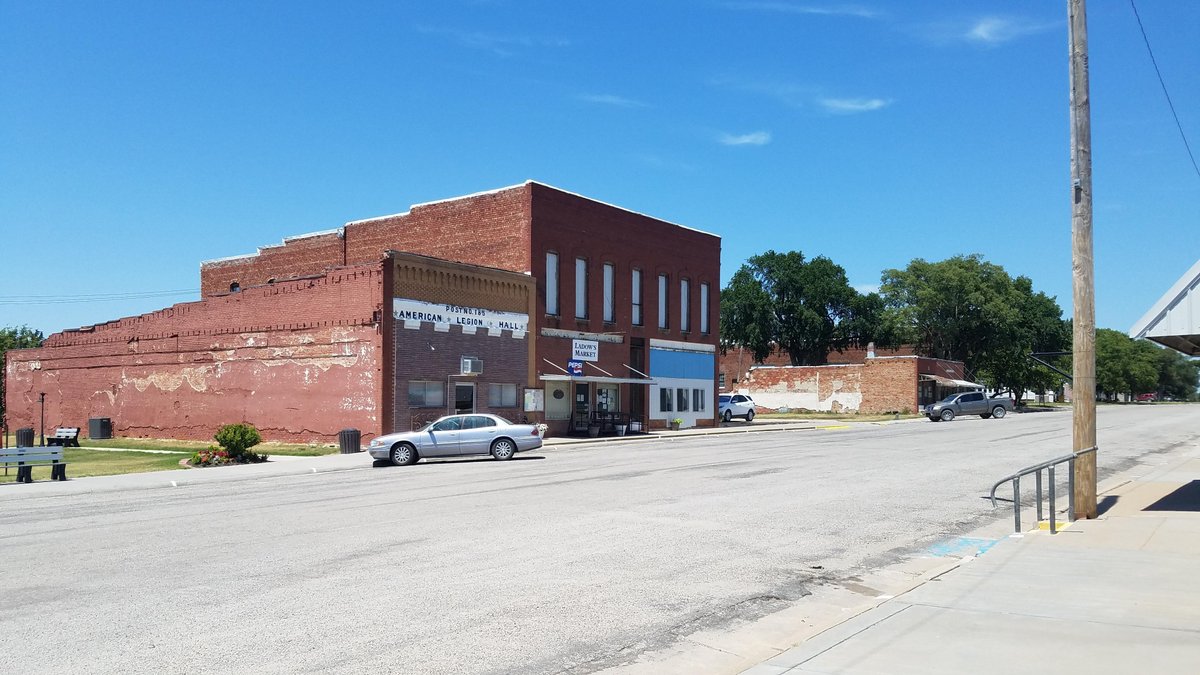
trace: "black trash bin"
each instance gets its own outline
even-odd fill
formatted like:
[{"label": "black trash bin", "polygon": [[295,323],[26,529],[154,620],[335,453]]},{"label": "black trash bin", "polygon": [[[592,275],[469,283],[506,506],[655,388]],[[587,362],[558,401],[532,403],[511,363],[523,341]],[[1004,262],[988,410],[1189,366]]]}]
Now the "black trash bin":
[{"label": "black trash bin", "polygon": [[20,428],[16,430],[16,447],[34,447],[34,428]]},{"label": "black trash bin", "polygon": [[112,439],[112,423],[110,418],[89,418],[89,430],[88,437],[91,439]]},{"label": "black trash bin", "polygon": [[361,432],[357,429],[344,429],[339,432],[339,445],[341,454],[350,454],[362,451],[361,444]]}]

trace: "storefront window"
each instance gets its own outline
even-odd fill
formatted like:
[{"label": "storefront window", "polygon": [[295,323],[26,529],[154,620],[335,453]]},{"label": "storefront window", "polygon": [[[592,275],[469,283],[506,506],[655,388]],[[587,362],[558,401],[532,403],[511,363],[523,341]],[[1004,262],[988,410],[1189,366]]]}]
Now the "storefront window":
[{"label": "storefront window", "polygon": [[673,412],[673,390],[669,388],[660,388],[660,412]]},{"label": "storefront window", "polygon": [[677,411],[684,412],[688,411],[688,390],[680,387],[677,391],[677,399],[678,406]]},{"label": "storefront window", "polygon": [[410,407],[443,407],[445,403],[445,384],[437,381],[410,381],[408,395]]},{"label": "storefront window", "polygon": [[693,410],[699,412],[704,411],[706,408],[705,401],[705,389],[692,389],[693,397]]},{"label": "storefront window", "polygon": [[517,385],[513,384],[489,384],[489,398],[488,403],[490,408],[505,408],[517,406]]}]

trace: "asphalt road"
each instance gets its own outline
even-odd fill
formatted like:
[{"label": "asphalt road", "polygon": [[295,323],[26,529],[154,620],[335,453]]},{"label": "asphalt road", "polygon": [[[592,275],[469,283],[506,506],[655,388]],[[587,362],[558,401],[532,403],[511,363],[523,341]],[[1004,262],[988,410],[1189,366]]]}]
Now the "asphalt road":
[{"label": "asphalt road", "polygon": [[[202,672],[587,673],[630,662],[699,629],[722,629],[788,607],[807,594],[817,567],[825,579],[846,577],[911,556],[968,530],[1012,518],[1010,509],[992,510],[985,496],[992,482],[1019,468],[1070,451],[1070,414],[1055,412],[939,423],[915,422],[818,430],[725,435],[554,449],[508,462],[465,460],[381,468],[360,470],[87,494],[26,493],[16,485],[0,490],[0,640],[7,672]],[[1099,419],[1100,476],[1200,441],[1200,404],[1101,407]]]}]

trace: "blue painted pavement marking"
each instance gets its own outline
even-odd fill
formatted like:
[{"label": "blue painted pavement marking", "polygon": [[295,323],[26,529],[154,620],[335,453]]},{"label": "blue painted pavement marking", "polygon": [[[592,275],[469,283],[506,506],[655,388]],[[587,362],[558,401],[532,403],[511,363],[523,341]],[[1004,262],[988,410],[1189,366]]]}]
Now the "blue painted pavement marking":
[{"label": "blue painted pavement marking", "polygon": [[957,537],[928,547],[927,552],[931,555],[939,557],[951,557],[980,556],[1001,540],[997,539],[987,539],[964,537]]}]

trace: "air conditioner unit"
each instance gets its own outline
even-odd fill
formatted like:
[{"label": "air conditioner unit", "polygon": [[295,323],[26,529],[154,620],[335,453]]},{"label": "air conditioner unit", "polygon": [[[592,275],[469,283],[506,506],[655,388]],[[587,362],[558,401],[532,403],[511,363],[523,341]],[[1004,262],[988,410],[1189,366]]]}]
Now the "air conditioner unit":
[{"label": "air conditioner unit", "polygon": [[483,360],[475,357],[467,357],[465,356],[461,358],[461,374],[465,375],[474,374],[482,374],[483,370]]}]

